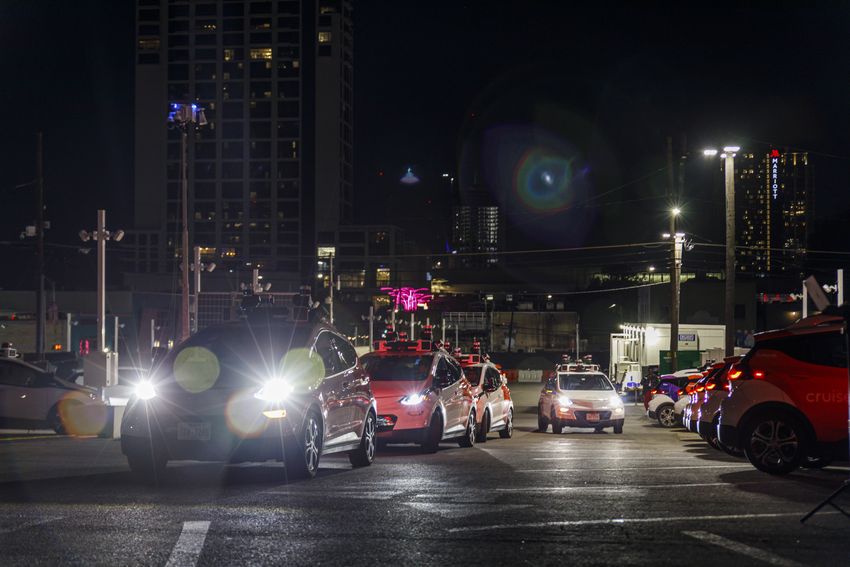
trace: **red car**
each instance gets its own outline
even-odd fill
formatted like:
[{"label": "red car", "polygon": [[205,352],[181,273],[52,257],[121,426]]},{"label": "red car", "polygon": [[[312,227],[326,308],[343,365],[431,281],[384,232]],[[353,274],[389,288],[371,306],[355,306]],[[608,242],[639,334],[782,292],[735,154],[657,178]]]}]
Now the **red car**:
[{"label": "red car", "polygon": [[419,443],[425,452],[435,452],[441,440],[456,440],[461,446],[472,447],[476,439],[476,409],[471,387],[457,361],[443,349],[434,347],[431,340],[401,341],[379,341],[377,351],[362,356],[361,361],[369,377],[378,407],[378,440],[380,444],[395,443]]},{"label": "red car", "polygon": [[820,315],[807,318],[785,329],[757,334],[754,346],[744,358],[730,370],[731,392],[721,403],[718,430],[720,443],[742,450],[757,469],[774,474],[786,474],[799,466],[822,467],[832,459],[846,454],[848,438],[848,380],[846,338],[843,333],[844,321],[837,317]]}]

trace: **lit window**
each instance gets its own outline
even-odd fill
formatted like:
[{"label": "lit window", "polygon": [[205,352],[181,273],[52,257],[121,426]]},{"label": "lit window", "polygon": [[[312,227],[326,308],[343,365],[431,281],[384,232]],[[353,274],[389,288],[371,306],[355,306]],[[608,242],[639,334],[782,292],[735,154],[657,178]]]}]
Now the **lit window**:
[{"label": "lit window", "polygon": [[262,48],[252,48],[250,51],[250,59],[255,60],[272,60],[272,47],[264,47]]},{"label": "lit window", "polygon": [[376,268],[376,286],[386,286],[390,285],[391,271],[389,268]]},{"label": "lit window", "polygon": [[330,43],[332,40],[332,33],[328,31],[319,31],[318,34],[318,43],[323,44]]},{"label": "lit window", "polygon": [[155,51],[159,50],[160,46],[160,38],[144,38],[138,40],[138,46],[139,50],[146,51]]},{"label": "lit window", "polygon": [[224,60],[227,61],[232,61],[234,57],[234,50],[232,49],[224,49]]}]

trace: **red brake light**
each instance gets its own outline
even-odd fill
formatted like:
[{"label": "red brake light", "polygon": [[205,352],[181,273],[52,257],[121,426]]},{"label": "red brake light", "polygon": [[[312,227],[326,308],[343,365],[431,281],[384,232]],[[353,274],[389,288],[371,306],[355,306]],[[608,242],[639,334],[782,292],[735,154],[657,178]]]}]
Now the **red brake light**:
[{"label": "red brake light", "polygon": [[679,389],[677,393],[678,396],[682,396],[684,393],[684,389]]},{"label": "red brake light", "polygon": [[763,379],[765,377],[765,373],[764,372],[759,370],[756,370],[752,372],[753,378],[759,379]]},{"label": "red brake light", "polygon": [[735,380],[741,377],[744,371],[740,370],[737,369],[732,371],[728,374],[728,379],[731,380]]},{"label": "red brake light", "polygon": [[703,392],[706,388],[703,386],[697,386],[695,389],[696,392]]},{"label": "red brake light", "polygon": [[658,390],[656,389],[651,389],[649,393],[650,395],[654,395],[658,393]]},{"label": "red brake light", "polygon": [[715,382],[711,382],[705,386],[705,389],[710,391],[715,389],[717,385]]}]

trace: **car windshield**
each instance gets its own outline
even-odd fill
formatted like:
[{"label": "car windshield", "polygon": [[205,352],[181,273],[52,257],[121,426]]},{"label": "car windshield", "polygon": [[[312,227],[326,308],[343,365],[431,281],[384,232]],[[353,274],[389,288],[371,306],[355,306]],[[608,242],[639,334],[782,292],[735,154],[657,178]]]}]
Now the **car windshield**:
[{"label": "car windshield", "polygon": [[595,390],[602,391],[613,390],[613,387],[608,379],[603,374],[587,373],[573,373],[569,374],[563,374],[559,375],[560,390]]},{"label": "car windshield", "polygon": [[181,384],[186,380],[205,383],[210,387],[239,387],[262,383],[272,374],[283,368],[285,357],[289,351],[298,348],[302,349],[305,357],[309,356],[307,349],[309,329],[286,325],[276,326],[261,326],[242,324],[213,327],[204,330],[178,346],[165,362],[166,368]]},{"label": "car windshield", "polygon": [[476,386],[479,384],[482,375],[483,367],[479,366],[473,366],[463,368],[464,374],[471,385]]},{"label": "car windshield", "polygon": [[367,356],[362,359],[363,366],[372,381],[421,381],[427,379],[433,360],[433,355],[423,355],[385,356]]}]

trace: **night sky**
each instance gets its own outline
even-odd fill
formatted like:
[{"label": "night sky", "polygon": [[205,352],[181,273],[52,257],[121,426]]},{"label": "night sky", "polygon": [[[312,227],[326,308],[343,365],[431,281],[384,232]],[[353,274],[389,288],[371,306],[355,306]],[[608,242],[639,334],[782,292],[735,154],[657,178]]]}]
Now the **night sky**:
[{"label": "night sky", "polygon": [[[421,221],[422,212],[443,213],[451,206],[452,187],[441,176],[445,171],[461,179],[461,187],[476,180],[492,187],[510,182],[505,156],[523,150],[506,146],[542,143],[575,155],[569,170],[582,178],[579,187],[558,216],[547,212],[545,202],[515,218],[509,244],[546,247],[599,242],[630,242],[654,239],[664,221],[666,137],[674,136],[677,155],[684,135],[690,150],[731,142],[762,153],[773,145],[810,151],[816,178],[818,218],[847,214],[850,203],[846,183],[850,154],[850,33],[850,5],[789,2],[755,3],[596,3],[591,7],[565,2],[391,2],[355,1],[355,167],[358,220],[399,224]],[[96,208],[106,206],[112,227],[131,223],[133,95],[133,2],[129,0],[91,1],[4,0],[0,5],[0,108],[4,129],[0,151],[0,192],[5,202],[0,240],[13,240],[32,217],[33,198],[28,189],[12,189],[34,178],[34,131],[45,129],[48,217],[54,224],[49,240],[75,244],[77,230],[94,225]],[[714,241],[722,241],[717,165],[695,157],[688,167],[683,198],[686,228]],[[445,240],[446,226],[426,225],[431,247]],[[397,182],[409,165],[423,181],[411,188]],[[552,225],[572,226],[568,233],[544,229]],[[417,205],[402,210],[399,201]]]}]

